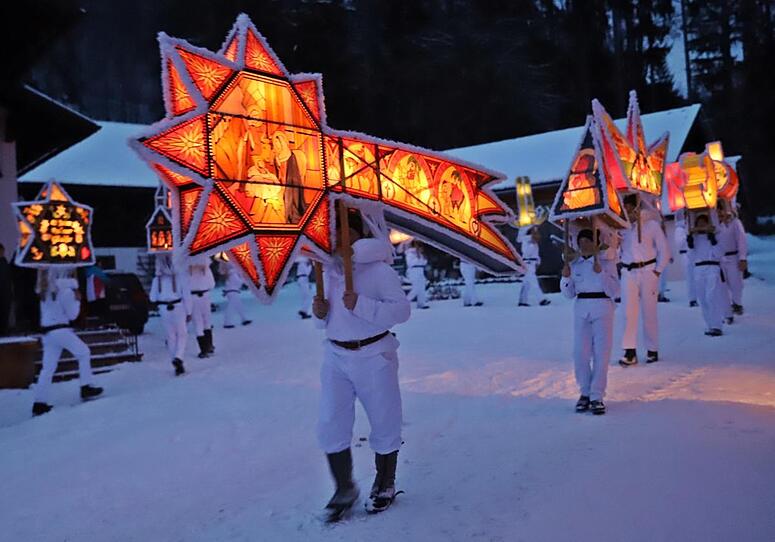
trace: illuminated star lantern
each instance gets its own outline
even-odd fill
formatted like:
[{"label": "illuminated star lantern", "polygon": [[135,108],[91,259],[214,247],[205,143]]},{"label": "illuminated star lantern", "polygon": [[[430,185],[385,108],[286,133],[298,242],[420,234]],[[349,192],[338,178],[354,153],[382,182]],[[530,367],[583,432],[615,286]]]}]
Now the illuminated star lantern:
[{"label": "illuminated star lantern", "polygon": [[512,272],[520,263],[515,250],[489,221],[510,219],[509,210],[485,186],[500,175],[437,153],[360,134],[336,131],[327,127],[320,74],[290,75],[245,14],[240,15],[218,54],[161,34],[162,83],[167,116],[131,144],[169,186],[173,197],[171,219],[186,254],[211,254],[235,248],[240,256],[235,258],[259,295],[274,296],[302,245],[322,260],[332,253],[335,223],[332,219],[333,200],[344,198],[353,207],[372,201],[382,209],[386,223],[478,264],[482,268],[497,274]]},{"label": "illuminated star lantern", "polygon": [[34,201],[13,203],[18,218],[17,223],[20,235],[19,244],[15,260],[16,265],[24,267],[43,268],[60,266],[67,267],[94,265],[95,258],[90,235],[93,211],[91,207],[74,202],[58,182],[51,179],[41,190]]},{"label": "illuminated star lantern", "polygon": [[[621,133],[610,116],[598,100],[593,100],[593,111],[597,122],[608,137],[603,139],[603,154],[606,168],[609,172],[609,179],[618,191],[633,191],[657,198],[661,197],[666,157],[670,134],[666,133],[651,145],[647,147],[636,92],[631,90],[627,115],[626,136]],[[617,162],[621,162],[621,169],[614,166]]]},{"label": "illuminated star lantern", "polygon": [[601,140],[605,140],[606,134],[600,130],[594,117],[589,115],[586,121],[582,138],[572,161],[569,171],[555,197],[550,216],[550,220],[555,223],[564,220],[574,220],[582,218],[600,217],[607,224],[613,228],[625,228],[630,224],[624,214],[620,197],[609,177],[610,169],[603,167],[603,144]]}]

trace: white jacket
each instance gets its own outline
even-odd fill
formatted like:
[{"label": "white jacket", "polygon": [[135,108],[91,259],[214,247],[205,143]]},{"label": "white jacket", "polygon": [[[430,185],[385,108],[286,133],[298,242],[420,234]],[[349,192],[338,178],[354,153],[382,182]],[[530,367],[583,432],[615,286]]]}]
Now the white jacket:
[{"label": "white jacket", "polygon": [[560,283],[561,292],[568,298],[574,298],[580,293],[593,293],[604,292],[611,300],[620,296],[620,282],[617,276],[615,265],[609,260],[600,259],[601,273],[594,272],[594,257],[590,256],[586,258],[580,256],[570,264],[571,272],[570,277],[562,277]]},{"label": "white jacket", "polygon": [[180,273],[176,273],[174,282],[171,274],[166,274],[156,275],[153,279],[149,295],[151,302],[161,304],[181,300],[187,315],[192,313],[192,301],[186,275]]},{"label": "white jacket", "polygon": [[[387,242],[377,239],[360,239],[353,244],[353,280],[354,290],[359,296],[353,312],[347,309],[343,305],[344,281],[343,269],[340,259],[324,267],[325,294],[329,304],[329,311],[326,319],[317,321],[318,327],[325,327],[327,338],[340,341],[358,340],[376,336],[409,319],[411,308],[402,287],[400,277],[388,262],[392,261],[392,248]],[[396,349],[399,343],[393,335],[388,335],[381,340],[355,351],[344,349],[328,343],[339,355],[370,356]]]},{"label": "white jacket", "polygon": [[240,274],[236,268],[236,264],[229,263],[227,270],[226,277],[224,285],[224,292],[235,291],[239,292],[245,284]]},{"label": "white jacket", "polygon": [[523,242],[521,246],[521,255],[522,259],[525,264],[539,266],[541,261],[540,257],[539,246],[533,239],[528,237]]},{"label": "white jacket", "polygon": [[714,262],[720,262],[723,253],[719,243],[713,245],[709,239],[707,234],[692,234],[693,246],[689,249],[693,262],[698,263],[707,261]]},{"label": "white jacket", "polygon": [[312,265],[309,259],[305,257],[301,257],[297,259],[297,263],[296,276],[299,277],[304,276],[308,277],[311,273],[312,269]]},{"label": "white jacket", "polygon": [[[747,260],[747,242],[743,225],[739,219],[735,218],[727,224],[722,222],[717,229],[716,234],[720,248],[725,260],[732,260],[736,259],[743,260]],[[727,254],[731,252],[737,252],[737,254]]]},{"label": "white jacket", "polygon": [[188,266],[189,286],[192,292],[199,291],[208,291],[215,287],[215,281],[209,265],[209,259],[205,262],[198,260],[194,260],[190,261]]},{"label": "white jacket", "polygon": [[40,302],[41,324],[42,327],[47,327],[64,324],[67,325],[78,317],[80,310],[80,302],[76,297],[75,292],[78,288],[77,280],[70,278],[60,278],[55,280],[55,287],[53,292],[49,292]]},{"label": "white jacket", "polygon": [[656,259],[656,265],[652,269],[660,273],[669,265],[670,253],[665,235],[657,221],[653,220],[641,221],[641,240],[638,239],[638,225],[636,221],[629,228],[622,231],[622,238],[620,248],[620,259],[623,264],[641,263]]},{"label": "white jacket", "polygon": [[415,247],[410,247],[405,251],[406,265],[408,270],[414,267],[425,267],[427,264],[427,260],[420,250]]}]

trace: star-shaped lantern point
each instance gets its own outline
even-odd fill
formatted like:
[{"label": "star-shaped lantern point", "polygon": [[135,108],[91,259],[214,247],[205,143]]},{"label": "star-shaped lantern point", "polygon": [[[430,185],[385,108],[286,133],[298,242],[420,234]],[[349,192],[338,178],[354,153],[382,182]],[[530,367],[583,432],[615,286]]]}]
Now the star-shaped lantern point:
[{"label": "star-shaped lantern point", "polygon": [[598,100],[593,100],[593,112],[603,134],[603,156],[608,177],[619,191],[634,191],[658,198],[661,196],[669,136],[667,132],[651,145],[647,147],[636,92],[631,90],[629,97],[626,136],[621,133],[610,116]]},{"label": "star-shaped lantern point", "polygon": [[498,174],[431,151],[355,133],[335,131],[326,125],[321,75],[289,73],[245,14],[240,15],[217,54],[160,33],[162,80],[166,118],[153,125],[147,133],[131,143],[172,192],[172,217],[176,243],[185,254],[212,254],[228,249],[259,295],[271,298],[287,273],[293,256],[303,247],[323,260],[332,253],[335,223],[332,219],[333,200],[344,198],[355,208],[367,202],[382,207],[387,224],[403,229],[495,273],[510,272],[520,264],[515,250],[487,219],[509,220],[510,212],[484,185],[503,177]]}]

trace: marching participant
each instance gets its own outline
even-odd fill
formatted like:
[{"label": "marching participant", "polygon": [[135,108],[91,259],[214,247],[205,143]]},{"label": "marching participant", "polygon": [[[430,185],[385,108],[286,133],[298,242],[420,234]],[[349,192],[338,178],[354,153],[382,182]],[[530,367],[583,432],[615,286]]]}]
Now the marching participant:
[{"label": "marching participant", "polygon": [[247,317],[244,307],[240,298],[240,291],[245,284],[234,264],[230,262],[221,262],[221,268],[225,274],[225,280],[223,294],[227,301],[224,316],[224,328],[229,329],[234,328],[237,322],[241,322],[242,325],[249,325],[252,321]]},{"label": "marching participant", "polygon": [[165,334],[167,347],[177,377],[184,374],[185,370],[183,362],[188,335],[187,326],[187,320],[190,316],[192,311],[192,300],[185,276],[175,270],[170,254],[157,254],[156,259],[156,269],[150,292],[150,300],[158,305]]},{"label": "marching participant", "polygon": [[483,303],[479,300],[476,291],[476,286],[475,282],[477,269],[474,265],[465,260],[460,259],[460,271],[464,281],[463,301],[464,307],[475,306],[482,306]]},{"label": "marching participant", "polygon": [[726,314],[727,322],[731,323],[735,315],[743,315],[742,295],[744,286],[743,275],[747,268],[747,242],[743,225],[731,209],[719,207],[720,220],[721,219],[717,234],[718,241],[722,255],[721,262],[721,268],[724,275],[725,285],[729,293],[730,305]]},{"label": "marching participant", "polygon": [[622,237],[620,247],[622,303],[624,309],[625,325],[622,343],[624,354],[619,363],[624,367],[635,365],[638,361],[636,352],[638,335],[639,315],[642,319],[647,351],[647,363],[658,362],[658,336],[657,303],[659,277],[668,264],[669,253],[666,240],[659,223],[654,220],[641,221],[638,195],[629,194],[624,199],[623,203],[631,225],[628,229],[622,230]]},{"label": "marching participant", "polygon": [[[313,312],[319,327],[325,327],[327,338],[321,372],[321,395],[318,440],[327,458],[337,489],[327,506],[328,521],[336,521],[352,506],[360,493],[352,477],[352,460],[350,448],[355,414],[354,403],[357,397],[366,411],[371,427],[369,442],[374,452],[377,472],[366,507],[371,512],[380,512],[390,506],[396,494],[395,477],[398,451],[401,445],[401,398],[398,379],[398,341],[390,328],[409,319],[410,304],[403,292],[400,278],[388,263],[392,260],[392,248],[386,240],[361,237],[365,234],[360,214],[349,214],[349,221],[352,256],[353,292],[345,291],[345,276],[341,257],[325,266],[325,299],[316,296],[313,302]],[[340,257],[342,253],[342,232],[337,228],[337,245]]]},{"label": "marching participant", "polygon": [[39,416],[54,408],[47,402],[51,383],[63,349],[69,351],[78,361],[81,399],[85,401],[99,396],[104,390],[100,387],[93,386],[93,377],[90,359],[90,349],[73,331],[71,322],[77,318],[81,308],[77,282],[72,271],[51,268],[38,270],[36,291],[40,299],[40,306],[43,353],[42,368],[38,376],[34,391],[34,403],[32,409],[33,416]]},{"label": "marching participant", "polygon": [[675,244],[678,249],[679,253],[684,269],[687,288],[687,293],[690,307],[697,307],[697,299],[694,276],[694,263],[691,259],[687,244],[687,230],[685,220],[677,220],[676,223],[674,235]]},{"label": "marching participant", "polygon": [[706,325],[705,334],[709,336],[719,336],[723,334],[722,327],[725,312],[728,305],[728,298],[721,281],[720,261],[722,253],[721,249],[707,215],[703,214],[696,217],[694,229],[693,228],[687,238],[687,243],[694,262],[696,287],[699,302]]},{"label": "marching participant", "polygon": [[211,318],[211,306],[210,291],[215,285],[214,278],[209,266],[210,261],[208,257],[200,255],[189,258],[188,266],[188,279],[192,297],[192,319],[200,351],[197,357],[204,358],[214,353]]},{"label": "marching participant", "polygon": [[423,252],[422,245],[419,240],[412,240],[409,248],[406,249],[405,254],[407,270],[406,275],[411,282],[412,286],[407,298],[411,301],[416,299],[418,309],[425,309],[429,308],[427,301],[427,292],[426,294],[427,283],[425,275],[425,268],[428,262]]},{"label": "marching participant", "polygon": [[537,278],[536,271],[539,266],[541,261],[539,249],[540,232],[537,226],[531,226],[521,244],[521,254],[526,270],[522,280],[518,306],[530,306],[530,300],[532,292],[536,292],[540,298],[539,305],[543,306],[551,303],[544,296]]},{"label": "marching participant", "polygon": [[578,233],[577,241],[581,256],[571,263],[566,261],[562,271],[561,290],[567,298],[576,298],[574,306],[574,372],[581,394],[575,408],[577,412],[591,411],[595,415],[605,414],[606,407],[603,401],[607,383],[607,374],[613,339],[613,326],[615,306],[613,299],[619,296],[620,287],[615,268],[611,260],[600,260],[597,255],[592,230],[584,229]]},{"label": "marching participant", "polygon": [[311,318],[310,309],[310,303],[312,299],[309,280],[310,275],[312,271],[312,265],[309,258],[302,256],[297,259],[297,266],[296,271],[297,281],[300,297],[300,308],[298,312],[299,316],[303,319]]}]

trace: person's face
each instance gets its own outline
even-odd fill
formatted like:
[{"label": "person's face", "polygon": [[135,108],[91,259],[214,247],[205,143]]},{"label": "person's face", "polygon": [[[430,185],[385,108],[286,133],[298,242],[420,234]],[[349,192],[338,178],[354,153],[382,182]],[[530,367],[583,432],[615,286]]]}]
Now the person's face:
[{"label": "person's face", "polygon": [[[337,254],[342,255],[343,242],[342,239],[341,229],[337,228],[336,233],[336,238]],[[361,237],[360,233],[356,230],[352,228],[349,228],[349,237],[350,247],[356,241],[360,239]]]},{"label": "person's face", "polygon": [[594,245],[591,239],[585,237],[581,237],[578,241],[579,248],[582,254],[586,256],[593,253],[594,249]]},{"label": "person's face", "polygon": [[696,224],[695,224],[697,228],[702,229],[703,229],[707,228],[708,224],[708,220],[706,218],[702,217],[697,219]]},{"label": "person's face", "polygon": [[533,228],[531,231],[531,237],[533,241],[537,242],[541,239],[541,235],[539,230],[537,229],[539,228]]},{"label": "person's face", "polygon": [[638,211],[636,205],[635,205],[631,203],[626,203],[624,206],[626,212],[629,219],[632,220],[636,220],[638,216]]}]

